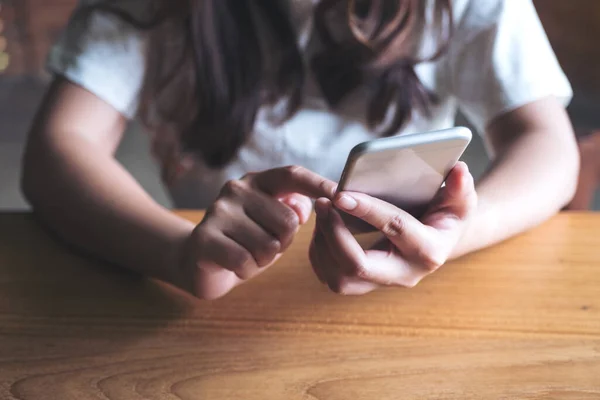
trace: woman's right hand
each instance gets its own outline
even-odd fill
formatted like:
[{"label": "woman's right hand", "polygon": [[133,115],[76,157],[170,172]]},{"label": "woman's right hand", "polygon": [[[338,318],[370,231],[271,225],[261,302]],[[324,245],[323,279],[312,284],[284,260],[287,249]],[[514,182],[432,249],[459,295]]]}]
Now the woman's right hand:
[{"label": "woman's right hand", "polygon": [[274,263],[289,246],[301,225],[307,222],[312,211],[312,203],[310,198],[332,198],[335,192],[336,184],[304,168],[292,166],[274,169],[247,175],[241,179],[228,182],[223,188],[218,198],[208,210],[203,220],[194,230],[182,247],[177,284],[201,299],[214,299],[222,296],[241,283],[254,277]]}]

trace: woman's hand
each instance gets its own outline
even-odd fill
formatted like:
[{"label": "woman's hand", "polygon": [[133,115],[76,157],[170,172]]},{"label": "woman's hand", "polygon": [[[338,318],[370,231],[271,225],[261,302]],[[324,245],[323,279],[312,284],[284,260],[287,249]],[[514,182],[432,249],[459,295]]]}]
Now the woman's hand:
[{"label": "woman's hand", "polygon": [[301,224],[306,223],[312,211],[312,203],[310,199],[322,197],[332,198],[336,186],[334,182],[327,180],[308,170],[300,167],[285,167],[247,175],[241,179],[228,182],[202,221],[195,229],[183,247],[181,254],[181,266],[177,284],[200,298],[211,299],[221,297],[239,284],[254,277],[273,264],[290,245]]},{"label": "woman's hand", "polygon": [[[476,207],[477,198],[472,177],[465,163],[459,163],[450,173],[443,188],[439,192],[425,216],[420,221],[395,206],[364,194],[354,193],[342,193],[336,197],[333,205],[328,199],[319,199],[316,205],[317,222],[309,253],[313,268],[319,279],[337,293],[352,295],[365,294],[381,286],[392,286],[413,287],[425,277],[436,270],[448,260],[464,232]],[[334,206],[369,223],[383,233],[385,238],[371,249],[364,251],[346,226]]]}]

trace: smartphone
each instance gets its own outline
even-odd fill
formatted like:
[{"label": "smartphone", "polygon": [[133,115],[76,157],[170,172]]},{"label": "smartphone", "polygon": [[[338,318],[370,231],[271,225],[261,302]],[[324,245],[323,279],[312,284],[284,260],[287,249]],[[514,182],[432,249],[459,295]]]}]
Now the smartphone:
[{"label": "smartphone", "polygon": [[[443,184],[447,176],[463,154],[472,139],[472,132],[466,127],[456,127],[451,129],[377,139],[362,143],[354,147],[349,155],[339,183],[337,191],[348,191],[364,193],[390,203],[404,210],[417,218],[421,217]],[[356,233],[373,231],[373,227],[363,221],[349,215],[342,213],[343,218],[350,229]]]}]

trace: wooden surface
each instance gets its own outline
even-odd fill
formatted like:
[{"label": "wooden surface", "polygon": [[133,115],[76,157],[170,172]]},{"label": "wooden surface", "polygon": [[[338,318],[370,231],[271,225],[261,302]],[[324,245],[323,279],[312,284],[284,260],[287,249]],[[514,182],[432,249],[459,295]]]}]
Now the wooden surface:
[{"label": "wooden surface", "polygon": [[[163,285],[69,253],[45,234],[28,215],[0,215],[0,399],[333,399],[600,399],[600,214],[564,214],[525,236],[448,265],[413,290],[384,290],[361,298],[345,298],[330,293],[312,276],[306,254],[311,227],[301,232],[293,247],[277,265],[255,280],[239,288],[222,300],[205,304]],[[199,220],[199,213],[184,213],[190,219]]]}]

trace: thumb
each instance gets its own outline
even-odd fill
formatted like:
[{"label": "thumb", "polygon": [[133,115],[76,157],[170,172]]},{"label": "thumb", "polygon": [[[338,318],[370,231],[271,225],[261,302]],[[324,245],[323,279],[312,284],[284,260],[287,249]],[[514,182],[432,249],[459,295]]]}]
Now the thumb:
[{"label": "thumb", "polygon": [[451,171],[445,182],[445,186],[439,191],[423,219],[424,224],[442,228],[444,227],[437,226],[441,220],[450,218],[456,220],[462,220],[467,219],[477,206],[477,194],[475,190],[474,180],[467,166],[464,162],[459,162]]},{"label": "thumb", "polygon": [[298,216],[301,224],[305,224],[309,219],[311,215],[313,208],[312,200],[308,197],[300,194],[295,193],[284,196],[279,199],[281,202],[294,210]]}]

